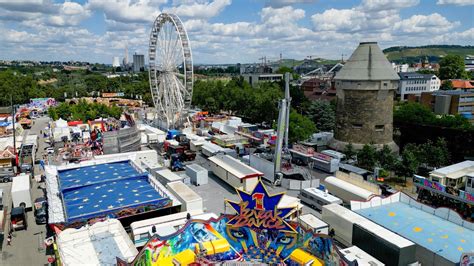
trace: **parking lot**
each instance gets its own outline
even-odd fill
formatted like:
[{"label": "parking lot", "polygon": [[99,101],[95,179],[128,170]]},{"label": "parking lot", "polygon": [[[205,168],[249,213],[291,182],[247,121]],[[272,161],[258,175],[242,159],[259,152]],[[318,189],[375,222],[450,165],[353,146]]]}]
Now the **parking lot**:
[{"label": "parking lot", "polygon": [[[7,245],[6,237],[8,234],[10,217],[9,216],[12,205],[10,191],[12,183],[2,183],[0,187],[4,189],[4,205],[7,206],[7,211],[6,224],[4,230],[5,239],[2,244],[2,253],[0,265],[14,265],[18,266],[29,265],[49,265],[47,259],[46,250],[44,244],[44,239],[46,238],[47,226],[45,225],[37,225],[35,219],[33,211],[27,212],[27,221],[28,227],[26,231],[24,230],[13,232],[12,237],[11,246]],[[49,118],[40,118],[35,120],[35,123],[30,130],[26,130],[24,134],[34,134],[39,135],[41,130],[45,127]],[[33,200],[44,195],[43,191],[38,183],[34,180],[32,180],[31,198]],[[41,136],[39,139],[38,146],[37,158],[42,158],[45,144]],[[35,174],[40,174],[39,168],[36,168]]]}]

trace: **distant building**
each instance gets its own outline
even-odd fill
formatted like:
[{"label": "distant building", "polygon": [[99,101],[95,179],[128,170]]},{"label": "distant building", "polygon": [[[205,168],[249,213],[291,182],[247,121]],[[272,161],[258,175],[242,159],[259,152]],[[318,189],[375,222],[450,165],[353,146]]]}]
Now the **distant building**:
[{"label": "distant building", "polygon": [[140,72],[145,70],[145,64],[144,55],[138,54],[135,53],[133,56],[133,71],[136,72]]},{"label": "distant building", "polygon": [[112,67],[113,65],[114,69],[116,67],[120,67],[120,64],[119,57],[113,57]]},{"label": "distant building", "polygon": [[453,89],[455,90],[459,90],[474,89],[474,80],[465,80],[457,79],[455,80],[450,80],[452,84]]},{"label": "distant building", "polygon": [[452,115],[459,114],[467,118],[470,122],[474,124],[474,90],[452,90],[446,91],[441,90],[434,92],[425,92],[421,94],[420,99],[420,103],[430,108],[437,114],[450,114]]},{"label": "distant building", "polygon": [[352,143],[355,149],[360,149],[366,144],[373,143],[378,149],[387,144],[394,151],[398,151],[398,147],[393,140],[393,107],[394,93],[398,86],[400,77],[396,73],[376,42],[361,42],[349,59],[335,77],[337,96],[336,123],[335,136],[330,145],[331,148],[338,150],[344,150],[347,144]]},{"label": "distant building", "polygon": [[303,90],[304,94],[308,99],[313,100],[323,100],[330,101],[336,98],[336,93],[335,82],[333,79],[319,78],[312,78],[307,80],[302,83],[301,88]]},{"label": "distant building", "polygon": [[400,76],[400,80],[398,90],[398,94],[400,94],[400,100],[407,100],[409,94],[420,96],[422,92],[431,92],[439,90],[441,83],[440,79],[436,75],[432,74],[422,74],[414,72],[404,72],[397,74]]},{"label": "distant building", "polygon": [[245,81],[247,81],[250,85],[254,87],[258,85],[258,83],[265,82],[278,82],[282,80],[283,80],[283,74],[260,73],[249,73],[247,74],[242,74],[243,77]]},{"label": "distant building", "polygon": [[409,65],[407,64],[398,64],[392,63],[392,66],[394,70],[398,73],[403,72],[408,72],[409,68]]},{"label": "distant building", "polygon": [[464,60],[465,68],[466,71],[474,71],[474,57],[473,55],[470,55],[466,56]]}]

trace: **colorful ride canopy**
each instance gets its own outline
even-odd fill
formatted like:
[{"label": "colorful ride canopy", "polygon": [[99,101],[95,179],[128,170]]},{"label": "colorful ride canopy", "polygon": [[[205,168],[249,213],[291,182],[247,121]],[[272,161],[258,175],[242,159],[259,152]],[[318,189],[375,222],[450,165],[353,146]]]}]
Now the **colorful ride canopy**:
[{"label": "colorful ride canopy", "polygon": [[277,206],[284,193],[270,195],[261,180],[250,194],[237,189],[241,202],[227,201],[238,214],[232,215],[222,214],[218,219],[202,220],[191,219],[177,232],[162,238],[155,234],[132,262],[133,266],[164,265],[193,265],[216,264],[228,261],[243,262],[252,262],[259,265],[269,264],[274,265],[343,265],[353,265],[355,264],[344,260],[329,236],[316,234],[305,230],[296,223],[287,219],[288,214],[292,211],[292,208],[279,209]]}]

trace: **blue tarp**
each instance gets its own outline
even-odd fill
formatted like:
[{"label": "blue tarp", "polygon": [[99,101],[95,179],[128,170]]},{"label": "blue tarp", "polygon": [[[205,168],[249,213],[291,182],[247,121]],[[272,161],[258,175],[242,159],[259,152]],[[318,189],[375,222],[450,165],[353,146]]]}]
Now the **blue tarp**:
[{"label": "blue tarp", "polygon": [[126,162],[111,163],[85,167],[62,171],[59,172],[60,186],[64,202],[66,213],[66,220],[68,223],[79,220],[83,220],[110,215],[111,217],[115,217],[118,211],[126,213],[126,209],[131,209],[133,214],[132,208],[140,206],[151,206],[156,209],[164,207],[170,202],[170,199],[162,197],[150,184],[146,173],[142,174],[138,173],[127,160]]},{"label": "blue tarp", "polygon": [[435,253],[440,255],[455,263],[459,262],[462,253],[474,250],[474,231],[416,208],[400,202],[357,210],[356,212],[390,230],[430,250]]}]

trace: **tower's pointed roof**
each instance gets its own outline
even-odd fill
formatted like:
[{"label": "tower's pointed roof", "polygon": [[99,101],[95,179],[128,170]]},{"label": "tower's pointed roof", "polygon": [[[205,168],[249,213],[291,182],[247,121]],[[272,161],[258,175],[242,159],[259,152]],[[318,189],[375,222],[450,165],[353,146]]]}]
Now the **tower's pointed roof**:
[{"label": "tower's pointed roof", "polygon": [[399,77],[388,60],[379,47],[376,42],[361,42],[348,60],[339,72],[335,76],[335,80],[372,80],[376,81],[381,80],[399,80]]}]

